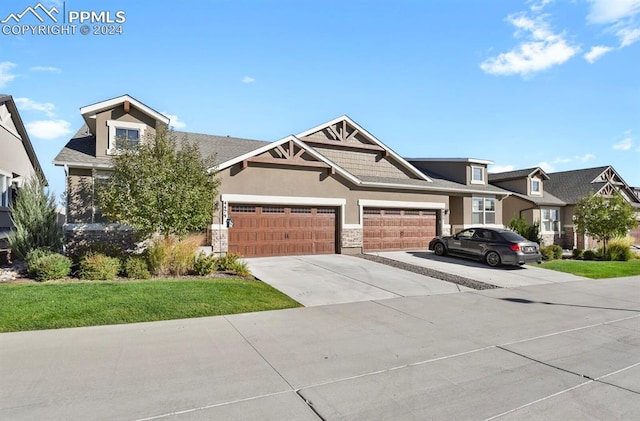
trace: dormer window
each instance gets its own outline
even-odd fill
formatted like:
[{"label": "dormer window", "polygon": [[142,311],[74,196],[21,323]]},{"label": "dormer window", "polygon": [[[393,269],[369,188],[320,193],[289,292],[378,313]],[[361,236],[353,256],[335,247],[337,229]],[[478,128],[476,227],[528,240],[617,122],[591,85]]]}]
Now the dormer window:
[{"label": "dormer window", "polygon": [[138,146],[145,133],[146,125],[141,123],[137,123],[113,120],[108,120],[107,123],[109,140],[107,153],[112,154],[119,150],[135,148]]},{"label": "dormer window", "polygon": [[541,195],[541,180],[538,178],[532,178],[531,181],[531,194],[534,195]]},{"label": "dormer window", "polygon": [[116,128],[116,149],[129,149],[136,148],[139,143],[139,130],[135,129]]},{"label": "dormer window", "polygon": [[474,184],[483,184],[485,183],[484,178],[484,167],[478,166],[472,166],[471,169],[471,183]]}]

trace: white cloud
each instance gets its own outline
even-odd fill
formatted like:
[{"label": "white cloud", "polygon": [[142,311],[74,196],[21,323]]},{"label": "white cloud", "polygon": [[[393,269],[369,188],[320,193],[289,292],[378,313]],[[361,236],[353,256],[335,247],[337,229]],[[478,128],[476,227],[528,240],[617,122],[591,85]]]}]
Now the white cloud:
[{"label": "white cloud", "polygon": [[628,27],[620,30],[616,33],[620,40],[620,49],[631,45],[639,40],[640,40],[640,28],[632,28]]},{"label": "white cloud", "polygon": [[51,117],[55,116],[54,109],[55,111],[55,105],[51,103],[39,103],[32,100],[28,98],[21,97],[14,99],[17,106],[19,110],[32,110],[44,112],[47,116]]},{"label": "white cloud", "polygon": [[587,19],[588,23],[606,26],[606,31],[615,33],[619,40],[621,48],[627,47],[640,40],[640,25],[636,22],[636,17],[640,12],[640,0],[589,0],[591,5]]},{"label": "white cloud", "polygon": [[15,63],[9,62],[0,62],[0,88],[3,88],[7,84],[15,79],[16,75],[10,71],[17,65]]},{"label": "white cloud", "polygon": [[574,156],[574,160],[582,162],[585,162],[593,159],[596,157],[595,155],[591,153],[587,153],[587,154],[580,156]]},{"label": "white cloud", "polygon": [[580,47],[572,45],[564,38],[564,34],[557,34],[552,31],[543,16],[530,17],[523,13],[508,16],[507,21],[516,27],[515,38],[526,38],[520,45],[510,51],[485,60],[480,66],[482,70],[489,74],[504,75],[518,74],[524,76],[564,63],[580,51]]},{"label": "white cloud", "polygon": [[613,47],[605,46],[593,46],[588,53],[584,54],[584,56],[585,60],[592,64],[605,54],[613,50]]},{"label": "white cloud", "polygon": [[536,12],[540,12],[547,5],[554,1],[555,0],[531,0],[527,3],[531,4],[530,9],[531,11]]},{"label": "white cloud", "polygon": [[632,17],[640,12],[640,0],[589,0],[591,7],[587,19],[588,23],[601,24],[608,24],[617,22],[623,19],[631,18]]},{"label": "white cloud", "polygon": [[256,81],[255,78],[249,76],[245,76],[241,81],[246,84],[254,83]]},{"label": "white cloud", "polygon": [[549,163],[545,161],[543,161],[539,163],[535,166],[539,167],[548,173],[556,171],[555,170],[555,168]]},{"label": "white cloud", "polygon": [[59,68],[51,66],[34,66],[29,69],[32,71],[41,72],[60,73],[63,71]]},{"label": "white cloud", "polygon": [[492,165],[488,168],[488,172],[491,173],[496,173],[512,171],[515,169],[515,166],[510,164],[506,164],[508,165]]},{"label": "white cloud", "polygon": [[27,131],[30,136],[37,138],[51,140],[69,134],[72,132],[70,123],[64,120],[41,120],[25,124]]},{"label": "white cloud", "polygon": [[161,113],[170,119],[170,126],[176,129],[182,129],[186,127],[186,123],[180,120],[178,116],[163,112]]},{"label": "white cloud", "polygon": [[633,139],[629,136],[625,137],[625,138],[618,142],[613,145],[613,149],[616,150],[621,150],[626,151],[632,149],[633,145]]}]

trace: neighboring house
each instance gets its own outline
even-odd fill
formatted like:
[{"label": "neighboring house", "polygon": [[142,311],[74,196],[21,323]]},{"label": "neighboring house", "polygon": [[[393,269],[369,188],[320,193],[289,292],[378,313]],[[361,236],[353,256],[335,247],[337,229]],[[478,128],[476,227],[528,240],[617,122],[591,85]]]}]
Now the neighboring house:
[{"label": "neighboring house", "polygon": [[0,147],[2,151],[0,155],[0,244],[5,247],[6,236],[12,228],[12,224],[9,206],[15,198],[22,184],[31,177],[37,174],[46,183],[44,175],[12,96],[0,94]]},{"label": "neighboring house", "polygon": [[453,184],[462,192],[450,197],[450,213],[449,217],[452,233],[456,233],[464,229],[475,226],[503,227],[504,200],[512,193],[489,183],[489,175],[486,167],[494,163],[492,161],[466,158],[407,158],[407,161],[432,179],[446,181]]},{"label": "neighboring house", "polygon": [[[513,218],[524,218],[529,225],[539,223],[541,237],[544,244],[563,244],[565,232],[564,231],[568,226],[572,227],[572,214],[565,214],[565,208],[567,203],[552,194],[546,186],[550,179],[548,174],[539,167],[489,174],[489,182],[513,193],[503,201],[503,222],[507,227]],[[573,236],[573,231],[569,234]],[[566,224],[567,220],[571,223]]]},{"label": "neighboring house", "polygon": [[[576,203],[582,197],[594,194],[609,196],[617,192],[638,210],[637,216],[640,220],[640,201],[633,188],[628,185],[611,165],[593,168],[551,173],[545,173],[540,167],[500,173],[490,174],[489,179],[492,184],[514,192],[504,202],[504,223],[508,224],[512,217],[524,217],[530,225],[535,222],[540,224],[541,235],[546,244],[558,244],[566,248],[592,248],[598,244],[595,240],[584,235],[578,234],[573,223],[573,217]],[[640,242],[639,230],[635,229],[630,233]]]},{"label": "neighboring house", "polygon": [[[473,224],[475,217],[490,225],[499,225],[502,216],[499,200],[509,193],[486,183],[486,161],[483,165],[483,182],[457,181],[420,171],[347,116],[343,116],[301,133],[273,142],[180,132],[177,136],[197,143],[203,155],[216,154],[218,164],[215,168],[221,181],[217,211],[211,229],[211,242],[215,252],[238,252],[245,256],[260,256],[335,253],[359,253],[363,251],[426,249],[431,237],[451,232],[451,217],[459,227]],[[69,242],[109,237],[112,241],[127,237],[126,228],[105,223],[94,197],[95,184],[109,175],[110,155],[118,150],[117,140],[125,138],[129,143],[138,142],[162,125],[171,125],[168,118],[128,95],[80,108],[85,124],[56,157],[53,164],[66,167],[68,199],[66,232]]]}]

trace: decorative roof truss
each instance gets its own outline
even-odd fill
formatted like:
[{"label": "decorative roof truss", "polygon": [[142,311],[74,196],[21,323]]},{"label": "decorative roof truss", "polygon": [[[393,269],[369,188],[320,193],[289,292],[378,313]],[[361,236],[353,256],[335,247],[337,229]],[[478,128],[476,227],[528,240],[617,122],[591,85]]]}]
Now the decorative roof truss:
[{"label": "decorative roof truss", "polygon": [[297,144],[292,140],[275,146],[274,148],[267,151],[267,155],[251,157],[242,161],[242,167],[246,168],[249,163],[272,164],[302,167],[325,168],[333,169],[329,164],[317,160],[309,155],[306,150]]},{"label": "decorative roof truss", "polygon": [[613,169],[613,168],[609,167],[599,175],[592,182],[596,183],[599,182],[606,182],[618,185],[623,185],[624,183]]},{"label": "decorative roof truss", "polygon": [[312,136],[308,136],[304,137],[304,142],[311,144],[326,145],[337,145],[354,149],[361,149],[375,151],[385,151],[385,149],[381,146],[369,143],[364,143],[356,136],[361,133],[359,130],[351,125],[344,119],[327,126],[321,131],[329,138],[327,140]]}]

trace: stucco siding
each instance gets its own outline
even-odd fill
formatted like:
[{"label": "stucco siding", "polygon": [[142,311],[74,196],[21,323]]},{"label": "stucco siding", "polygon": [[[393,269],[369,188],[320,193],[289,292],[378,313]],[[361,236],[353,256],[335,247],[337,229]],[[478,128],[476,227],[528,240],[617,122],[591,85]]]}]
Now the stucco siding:
[{"label": "stucco siding", "polygon": [[96,137],[96,157],[103,157],[107,155],[109,136],[109,128],[106,123],[111,120],[133,123],[145,124],[147,128],[145,132],[145,137],[154,136],[156,123],[154,119],[131,106],[129,113],[124,112],[124,106],[121,105],[112,109],[103,111],[97,114],[95,119],[96,123],[95,133]]},{"label": "stucco siding", "polygon": [[344,220],[344,224],[363,224],[360,220],[360,208],[358,204],[358,199],[411,202],[424,202],[427,209],[431,203],[438,203],[449,209],[449,199],[447,195],[429,194],[412,191],[362,189],[346,181],[340,180],[338,175],[331,176],[327,175],[327,170],[252,166],[242,169],[239,164],[231,168],[221,171],[218,175],[221,181],[220,193],[271,196],[346,199]]},{"label": "stucco siding", "polygon": [[3,126],[0,125],[0,143],[2,150],[0,157],[0,171],[12,177],[14,173],[26,179],[35,174],[33,167],[20,137]]}]

